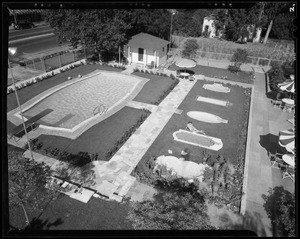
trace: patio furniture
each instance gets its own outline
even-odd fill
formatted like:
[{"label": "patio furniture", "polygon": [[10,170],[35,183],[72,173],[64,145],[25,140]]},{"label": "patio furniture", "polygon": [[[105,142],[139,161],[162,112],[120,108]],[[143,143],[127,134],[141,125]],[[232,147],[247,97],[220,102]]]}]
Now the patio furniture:
[{"label": "patio furniture", "polygon": [[190,81],[194,81],[195,79],[196,78],[192,75],[190,75],[189,78]]},{"label": "patio furniture", "polygon": [[282,101],[276,100],[271,100],[271,104],[272,103],[274,108],[282,108]]},{"label": "patio furniture", "polygon": [[294,105],[295,103],[293,99],[285,98],[283,98],[282,101],[283,102],[286,104],[290,105]]},{"label": "patio furniture", "polygon": [[282,170],[282,177],[283,179],[288,178],[289,178],[293,181],[294,181],[295,171],[295,167],[287,166]]},{"label": "patio furniture", "polygon": [[294,105],[290,105],[286,104],[283,106],[283,112],[287,112],[291,114],[292,113],[294,113]]},{"label": "patio furniture", "polygon": [[205,132],[203,130],[199,130],[194,127],[191,123],[188,123],[185,129],[186,130],[188,130],[192,132],[199,133],[205,135]]},{"label": "patio furniture", "polygon": [[293,128],[288,130],[283,131],[279,131],[279,145],[285,148],[286,148],[286,150],[292,153],[294,153],[295,147],[295,133]]},{"label": "patio furniture", "polygon": [[269,160],[270,158],[271,166],[272,168],[281,169],[283,166],[284,168],[284,162],[282,158],[283,154],[277,153],[278,152],[274,153],[276,154],[268,152]]}]

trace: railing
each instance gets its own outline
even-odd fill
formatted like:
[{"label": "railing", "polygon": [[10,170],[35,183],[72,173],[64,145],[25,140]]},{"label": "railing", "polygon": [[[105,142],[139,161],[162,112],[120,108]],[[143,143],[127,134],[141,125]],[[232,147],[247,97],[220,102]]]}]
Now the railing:
[{"label": "railing", "polygon": [[100,104],[100,105],[94,108],[93,113],[95,115],[99,114],[100,115],[104,114],[107,110],[108,109],[104,104]]}]

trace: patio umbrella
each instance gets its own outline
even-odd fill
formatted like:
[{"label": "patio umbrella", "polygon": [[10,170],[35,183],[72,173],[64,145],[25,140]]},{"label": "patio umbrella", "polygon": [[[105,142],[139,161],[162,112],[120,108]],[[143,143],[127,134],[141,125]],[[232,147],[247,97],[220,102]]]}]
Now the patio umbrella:
[{"label": "patio umbrella", "polygon": [[286,148],[287,150],[288,151],[294,153],[295,145],[295,133],[293,129],[288,129],[290,130],[280,131],[279,134],[279,145]]},{"label": "patio umbrella", "polygon": [[175,63],[175,65],[179,66],[177,67],[186,68],[191,68],[196,66],[196,62],[194,60],[188,59],[184,59],[180,60],[181,61]]},{"label": "patio umbrella", "polygon": [[287,82],[283,82],[285,83],[278,84],[278,86],[281,90],[293,93],[295,92],[295,82],[293,81],[289,81]]}]

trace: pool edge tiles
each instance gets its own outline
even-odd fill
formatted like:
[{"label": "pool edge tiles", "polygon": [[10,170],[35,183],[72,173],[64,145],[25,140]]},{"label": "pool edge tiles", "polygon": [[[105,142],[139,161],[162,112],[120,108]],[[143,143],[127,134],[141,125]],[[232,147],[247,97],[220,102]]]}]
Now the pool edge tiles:
[{"label": "pool edge tiles", "polygon": [[[101,115],[97,114],[91,117],[90,117],[71,128],[56,127],[45,125],[40,125],[41,131],[42,129],[43,134],[52,135],[56,135],[70,138],[75,139],[91,127],[100,122],[111,116],[124,107],[138,94],[148,80],[144,78],[128,75],[122,73],[116,72],[109,72],[99,71],[98,74],[105,73],[116,75],[123,77],[130,78],[134,78],[135,81],[133,86],[130,88],[130,92],[128,92],[120,99],[111,106],[110,107],[105,114]],[[27,105],[33,105],[32,102],[27,102],[22,105],[27,106],[26,109],[30,108]],[[18,112],[13,115],[21,119],[21,115]],[[57,88],[55,92],[59,90],[61,88]],[[39,96],[44,99],[44,95]],[[72,82],[74,83],[79,82],[78,81]],[[12,111],[19,111],[16,109]],[[86,79],[90,77],[86,77]],[[50,91],[53,92],[53,90]]]}]

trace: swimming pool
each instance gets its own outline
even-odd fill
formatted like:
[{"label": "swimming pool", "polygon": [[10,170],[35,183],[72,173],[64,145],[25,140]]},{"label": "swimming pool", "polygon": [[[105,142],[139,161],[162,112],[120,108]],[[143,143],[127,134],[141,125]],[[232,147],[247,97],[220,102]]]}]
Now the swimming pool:
[{"label": "swimming pool", "polygon": [[99,72],[91,76],[76,80],[68,85],[63,86],[50,93],[47,97],[42,98],[26,109],[24,109],[24,117],[29,118],[48,108],[52,109],[53,111],[41,119],[39,123],[43,125],[68,129],[72,129],[79,124],[93,117],[94,117],[95,109],[101,105],[105,106],[108,112],[115,106],[123,102],[126,97],[132,93],[140,81],[139,79],[132,76],[114,72]]}]

